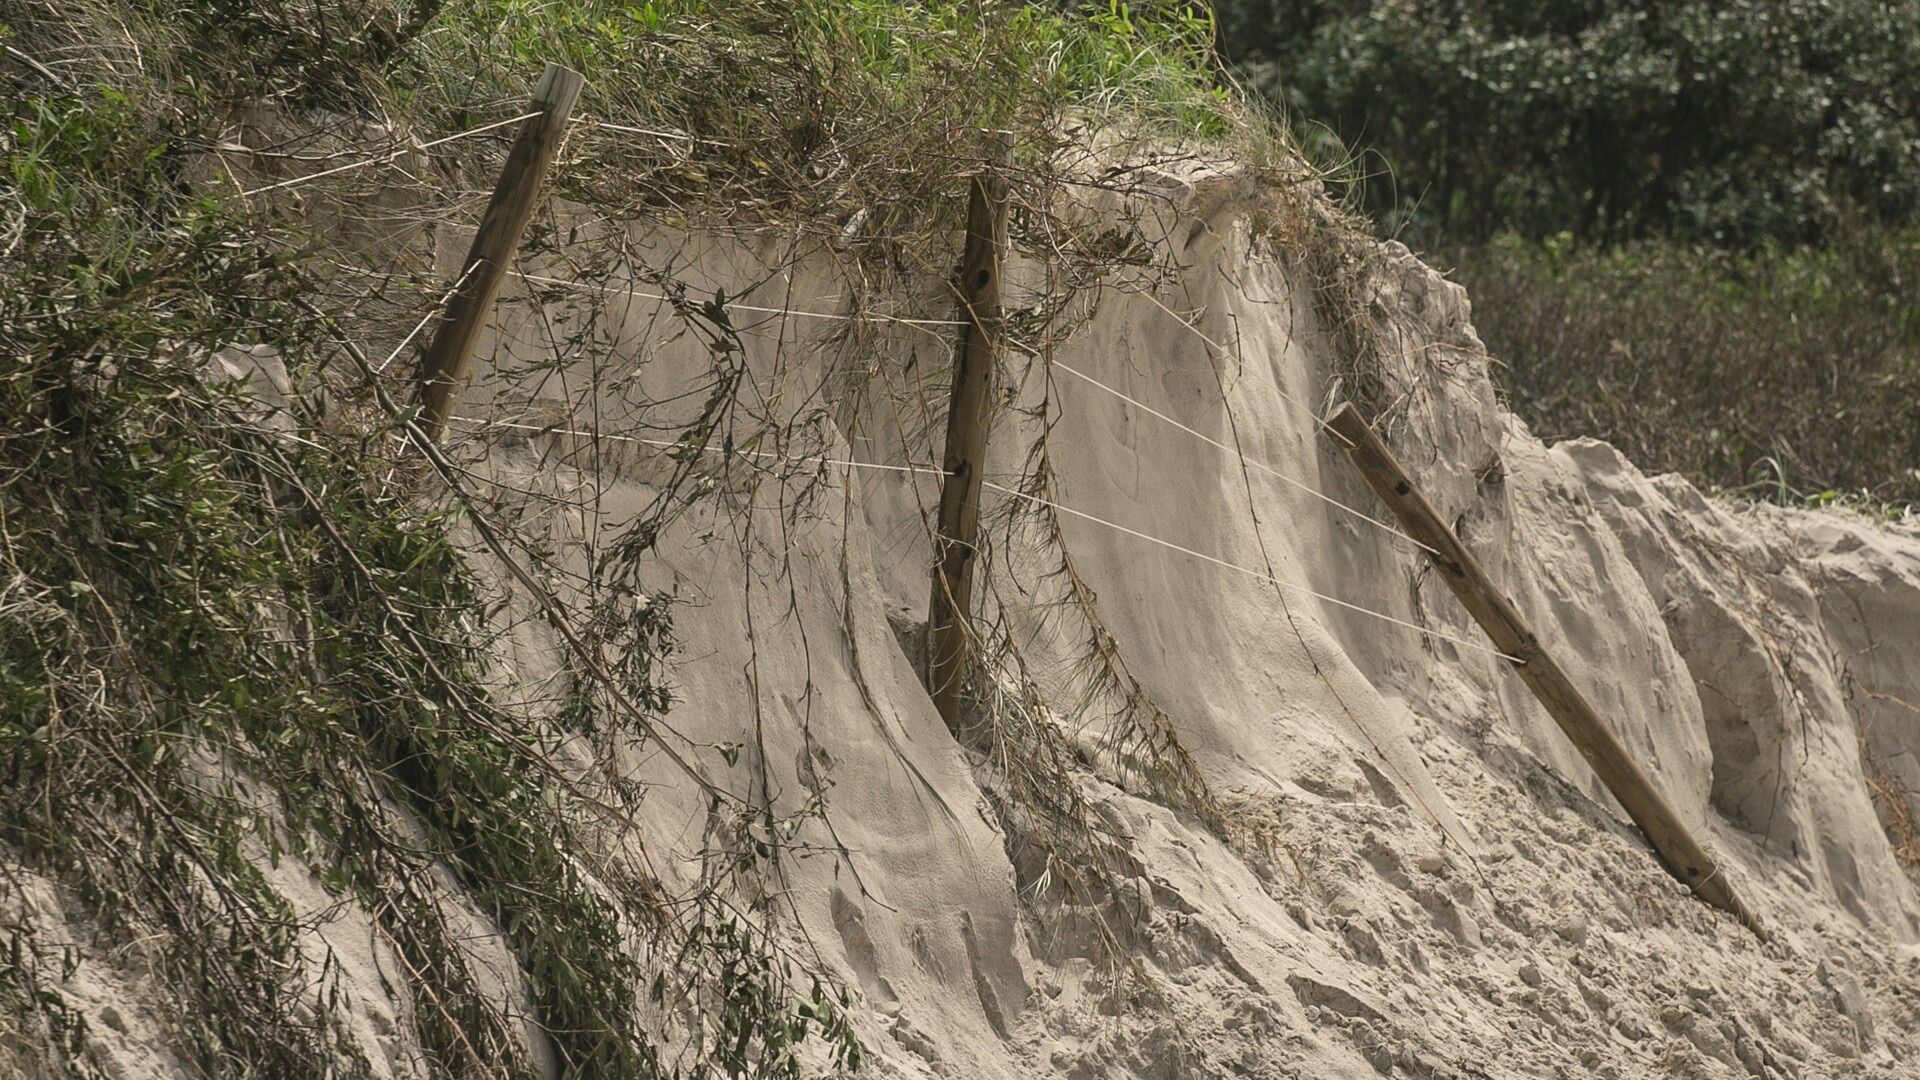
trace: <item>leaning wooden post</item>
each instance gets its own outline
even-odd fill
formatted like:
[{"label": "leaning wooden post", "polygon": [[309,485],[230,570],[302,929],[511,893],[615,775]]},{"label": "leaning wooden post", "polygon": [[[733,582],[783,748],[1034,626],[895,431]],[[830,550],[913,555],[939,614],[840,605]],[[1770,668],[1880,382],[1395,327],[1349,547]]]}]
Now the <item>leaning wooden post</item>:
[{"label": "leaning wooden post", "polygon": [[473,350],[521,238],[533,214],[550,165],[584,82],[583,75],[556,64],[547,64],[531,98],[532,111],[539,112],[521,124],[463,266],[459,281],[422,361],[419,371],[420,426],[429,439],[439,438],[459,385],[466,377]]},{"label": "leaning wooden post", "polygon": [[958,287],[965,325],[953,375],[943,463],[945,473],[936,534],[936,565],[929,611],[929,687],[938,710],[951,731],[959,731],[969,643],[972,574],[998,342],[1001,329],[1001,281],[1007,237],[1008,168],[1013,156],[1012,132],[989,132],[987,166],[972,180],[964,252]]},{"label": "leaning wooden post", "polygon": [[1346,442],[1350,457],[1371,488],[1394,513],[1409,536],[1428,547],[1430,559],[1461,604],[1469,611],[1501,652],[1518,659],[1515,669],[1651,844],[1669,871],[1704,901],[1733,915],[1764,942],[1770,935],[1734,893],[1729,882],[1604,721],[1523,622],[1515,607],[1495,586],[1359,412],[1346,403],[1328,420],[1328,427]]}]

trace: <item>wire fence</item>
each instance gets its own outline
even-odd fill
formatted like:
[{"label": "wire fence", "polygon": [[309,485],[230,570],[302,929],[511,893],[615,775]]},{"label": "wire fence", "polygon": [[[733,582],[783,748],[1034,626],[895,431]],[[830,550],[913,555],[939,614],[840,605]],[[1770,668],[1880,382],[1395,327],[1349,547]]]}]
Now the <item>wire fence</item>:
[{"label": "wire fence", "polygon": [[416,153],[513,125],[541,115],[537,110],[485,124],[440,138],[421,143],[410,144],[383,154],[372,155],[348,164],[304,175],[243,191],[240,196],[245,199],[271,192],[302,186],[321,179],[379,164],[391,163],[409,154]]},{"label": "wire fence", "polygon": [[[769,771],[760,638],[791,648],[786,628],[767,636],[757,583],[797,579],[800,521],[838,527],[844,647],[853,683],[889,754],[934,801],[941,799],[898,738],[907,723],[863,671],[849,558],[857,497],[905,511],[872,524],[899,530],[883,542],[931,554],[938,539],[926,495],[946,479],[936,433],[946,366],[961,328],[941,263],[952,223],[867,215],[856,198],[792,234],[784,256],[768,244],[765,222],[708,222],[639,200],[612,204],[570,187],[568,202],[550,201],[503,271],[517,315],[498,324],[490,383],[500,392],[445,421],[478,437],[459,448],[419,448],[508,575],[498,590],[495,634],[550,622],[563,675],[513,674],[505,687],[519,709],[586,709],[606,731],[644,732],[626,761],[610,736],[594,755],[611,785],[663,768],[728,791],[736,760],[757,771],[726,805],[743,837],[772,817],[779,787]],[[1127,873],[1074,779],[1081,735],[1095,732],[1106,775],[1196,814],[1223,835],[1257,827],[1263,804],[1215,794],[1183,744],[1180,724],[1129,665],[1074,565],[1075,541],[1112,540],[1122,556],[1164,553],[1172,580],[1216,583],[1215,571],[1260,584],[1262,617],[1294,636],[1328,694],[1451,845],[1477,863],[1341,694],[1290,597],[1463,650],[1520,662],[1490,645],[1425,625],[1376,591],[1377,608],[1284,576],[1267,553],[1254,485],[1284,484],[1286,499],[1337,525],[1325,543],[1354,544],[1353,519],[1394,545],[1431,551],[1386,521],[1323,490],[1305,464],[1242,449],[1228,382],[1190,417],[1178,405],[1150,405],[1091,361],[1064,362],[1053,347],[1089,323],[1102,295],[1138,295],[1203,345],[1216,378],[1239,354],[1201,329],[1204,312],[1154,294],[1183,268],[1137,249],[1078,248],[1037,182],[1018,203],[1022,251],[1064,273],[1007,314],[1002,355],[1038,390],[996,404],[1040,421],[1023,467],[983,477],[982,565],[1007,555],[1009,571],[985,574],[966,623],[974,704],[994,721],[954,735],[998,765],[985,784],[1007,841],[1047,847],[1046,880],[1084,911]],[[1257,555],[1240,530],[1216,542],[1130,519],[1136,512],[1069,499],[1056,487],[1046,444],[1058,403],[1106,408],[1107,398],[1242,468]],[[731,543],[750,582],[737,599],[753,661],[745,670],[751,725],[677,728],[620,658],[648,656],[642,616],[685,584],[697,595],[713,583],[653,580],[675,561],[654,544],[669,526],[698,543]],[[484,192],[462,191],[461,201],[403,207],[404,225],[435,224],[404,264],[329,267],[328,285],[358,293],[353,320],[377,346],[359,367],[376,395],[406,387],[405,356],[468,279],[435,272]],[[399,170],[358,171],[468,138],[456,156],[470,165],[499,147],[479,138],[529,119],[522,113],[425,144],[387,143],[359,159],[243,192],[262,196],[342,177],[325,190],[349,207]],[[676,162],[700,156],[686,133],[575,118],[572,138],[655,139]],[[781,294],[816,243],[841,270],[828,290]],[[822,778],[794,774],[809,796],[790,821],[816,814],[835,845]],[[1113,183],[1088,185],[1149,200],[1156,211],[1178,214],[1165,193]],[[1276,385],[1272,391],[1317,430],[1331,430],[1311,406]],[[410,472],[414,452],[403,440],[388,467],[387,483]],[[714,254],[705,237],[740,242],[745,262]],[[898,624],[892,630],[924,679],[932,673]],[[837,484],[832,470],[877,477],[870,487]],[[384,413],[408,422],[392,395],[379,398]],[[803,628],[798,645],[811,672],[814,647]],[[512,447],[507,432],[534,442],[532,455]],[[696,520],[680,521],[698,499],[708,499]],[[837,520],[817,502],[841,499]]]},{"label": "wire fence", "polygon": [[[1418,624],[1319,591],[1067,505],[987,480],[983,486],[1010,498],[1043,507],[1141,541],[1383,622],[1517,663],[1520,659],[1484,644]],[[1382,532],[1392,540],[1436,555],[1435,550],[1388,523],[1218,439],[1057,358],[1047,358],[1047,371],[1060,371],[1214,449],[1234,456],[1239,462]],[[715,298],[721,311],[834,322],[869,322],[910,327],[936,334],[969,326],[965,320],[903,316],[878,311],[818,311],[786,306],[757,305]],[[242,198],[288,189],[507,127],[540,115],[536,110],[487,123],[444,137],[361,158],[355,162],[243,191]],[[723,453],[786,464],[806,464],[910,475],[944,475],[943,470],[929,466],[888,464],[819,456],[792,456],[752,450],[706,447],[702,453]],[[453,422],[472,428],[514,430],[605,439],[671,451],[682,447],[682,443],[600,431],[580,431],[560,424],[542,425],[455,416]],[[635,288],[608,287],[510,269],[507,274],[529,284],[600,296],[612,291],[631,298],[675,305],[689,303],[687,297]],[[694,144],[726,145],[679,132],[622,125],[580,117],[570,122],[585,128]],[[1230,355],[1232,351],[1146,289],[1133,290],[1207,347],[1210,357]],[[375,369],[383,372],[420,333],[462,283],[457,281]],[[1275,385],[1275,394],[1322,430],[1332,431],[1313,408]]]},{"label": "wire fence", "polygon": [[[1457,646],[1517,663],[1522,659],[1483,643],[1425,626],[1311,588],[1061,503],[986,479],[982,486],[1009,498],[1042,507],[1258,581]],[[1211,448],[1236,456],[1242,463],[1375,528],[1393,540],[1434,554],[1434,549],[1393,526],[1215,438],[1056,358],[1048,361],[1050,370],[1059,370],[1147,414]],[[706,446],[701,454],[745,457],[781,465],[810,465],[905,475],[946,476],[945,470],[929,465],[899,465],[813,455],[789,455],[747,449]],[[844,322],[869,321],[921,327],[960,328],[970,324],[958,319],[913,318],[873,312],[837,312],[753,305],[724,301],[720,308],[782,317]],[[599,431],[581,431],[562,424],[536,424],[457,416],[452,422],[474,429],[498,429],[625,442],[667,451],[686,449],[682,442]],[[685,298],[633,288],[607,288],[514,270],[510,275],[530,283],[601,295],[607,292],[665,303],[683,303]],[[1140,293],[1212,349],[1224,353],[1229,351],[1148,291]],[[1281,398],[1323,429],[1331,431],[1309,406],[1275,387]]]}]

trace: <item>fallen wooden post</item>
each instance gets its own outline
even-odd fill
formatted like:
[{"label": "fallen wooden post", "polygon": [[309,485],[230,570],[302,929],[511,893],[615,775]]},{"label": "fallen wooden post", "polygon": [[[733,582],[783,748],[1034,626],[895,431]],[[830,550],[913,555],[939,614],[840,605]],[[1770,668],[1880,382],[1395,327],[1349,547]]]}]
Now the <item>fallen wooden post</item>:
[{"label": "fallen wooden post", "polygon": [[1756,916],[1739,900],[1726,878],[1608,726],[1526,626],[1510,601],[1498,590],[1360,413],[1348,402],[1327,421],[1329,429],[1346,441],[1348,454],[1373,491],[1392,510],[1408,535],[1428,548],[1431,561],[1454,594],[1503,653],[1516,658],[1515,669],[1648,840],[1668,870],[1706,903],[1732,914],[1764,942],[1771,938]]},{"label": "fallen wooden post", "polygon": [[521,238],[533,214],[549,167],[585,79],[582,75],[555,63],[547,65],[531,97],[532,110],[539,112],[521,124],[468,253],[455,290],[419,367],[419,425],[429,439],[438,440],[461,382],[465,379],[473,351]]},{"label": "fallen wooden post", "polygon": [[1011,132],[989,132],[988,165],[972,180],[963,259],[958,283],[965,325],[953,376],[943,460],[944,479],[936,535],[936,564],[929,610],[928,685],[937,709],[950,730],[959,732],[969,646],[972,574],[988,432],[991,421],[992,385],[1001,326],[1001,277],[1007,238],[1008,167],[1014,154]]}]

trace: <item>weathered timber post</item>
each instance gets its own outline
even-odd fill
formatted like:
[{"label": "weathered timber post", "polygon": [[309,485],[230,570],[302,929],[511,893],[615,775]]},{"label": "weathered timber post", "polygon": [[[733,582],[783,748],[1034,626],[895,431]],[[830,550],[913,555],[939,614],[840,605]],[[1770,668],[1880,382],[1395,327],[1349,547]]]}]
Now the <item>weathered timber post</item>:
[{"label": "weathered timber post", "polygon": [[936,565],[929,611],[928,685],[937,708],[949,728],[958,732],[969,649],[972,574],[1001,319],[1001,280],[1007,237],[1008,168],[1013,156],[1012,132],[989,132],[987,165],[971,182],[966,239],[958,287],[965,324],[953,376],[943,461],[944,474],[936,537]]},{"label": "weathered timber post", "polygon": [[1731,885],[1609,727],[1526,626],[1510,601],[1495,587],[1477,561],[1445,523],[1366,420],[1349,402],[1328,419],[1328,427],[1347,443],[1348,454],[1373,491],[1392,510],[1409,536],[1430,548],[1429,557],[1460,603],[1468,610],[1500,651],[1519,659],[1514,668],[1649,841],[1666,868],[1705,902],[1730,913],[1764,942],[1770,937],[1756,916],[1734,895]]},{"label": "weathered timber post", "polygon": [[460,384],[466,377],[473,350],[521,238],[533,214],[549,168],[585,79],[582,75],[555,63],[547,65],[532,95],[531,107],[539,112],[521,124],[463,266],[459,281],[419,368],[420,427],[430,440],[439,438]]}]

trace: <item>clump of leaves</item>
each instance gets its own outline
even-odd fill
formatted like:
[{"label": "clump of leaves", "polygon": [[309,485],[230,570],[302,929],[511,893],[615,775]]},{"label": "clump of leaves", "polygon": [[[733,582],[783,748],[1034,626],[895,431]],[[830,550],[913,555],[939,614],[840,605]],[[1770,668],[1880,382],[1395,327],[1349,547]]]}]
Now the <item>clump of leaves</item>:
[{"label": "clump of leaves", "polygon": [[1538,4],[1519,0],[1219,0],[1223,44],[1256,85],[1344,139],[1381,155],[1361,185],[1367,209],[1394,230],[1409,224],[1418,235],[1474,242],[1506,230],[1537,239],[1568,229],[1583,241],[1608,243],[1659,236],[1734,248],[1830,241],[1851,219],[1900,226],[1920,210],[1920,62],[1906,44],[1920,34],[1920,7],[1867,0],[1765,0]]},{"label": "clump of leaves", "polygon": [[[478,973],[450,882],[494,921],[520,969],[530,1013],[566,1076],[792,1075],[801,1041],[823,1030],[844,1061],[859,1053],[831,991],[796,996],[763,935],[717,939],[674,926],[642,873],[609,857],[600,831],[635,812],[635,792],[595,790],[561,766],[559,721],[498,703],[488,691],[493,627],[480,586],[449,530],[455,515],[421,493],[418,469],[394,458],[389,419],[339,355],[339,332],[315,305],[298,238],[262,230],[180,183],[184,140],[134,91],[58,89],[14,99],[0,140],[0,204],[13,208],[0,299],[0,841],[15,898],[27,874],[57,884],[98,940],[76,942],[16,904],[0,974],[0,1009],[22,1037],[6,1051],[49,1072],[89,1071],[87,1023],[60,992],[79,964],[105,964],[106,944],[131,951],[171,992],[166,1021],[176,1051],[212,1075],[366,1074],[370,1066],[349,1028],[338,967],[313,951],[322,912],[301,912],[272,886],[267,868],[295,856],[367,916],[403,966],[425,1063],[439,1075],[534,1076],[528,1032]],[[725,1049],[666,1066],[642,1016],[650,940],[683,941],[691,956],[715,954],[722,1002],[733,1023]],[[664,603],[606,631],[652,658],[672,648]],[[664,702],[651,665],[628,655],[628,701]],[[645,716],[606,713],[610,739],[644,738]],[[215,362],[223,354],[258,376],[259,397]],[[757,962],[762,973],[744,990],[721,976]]]}]

